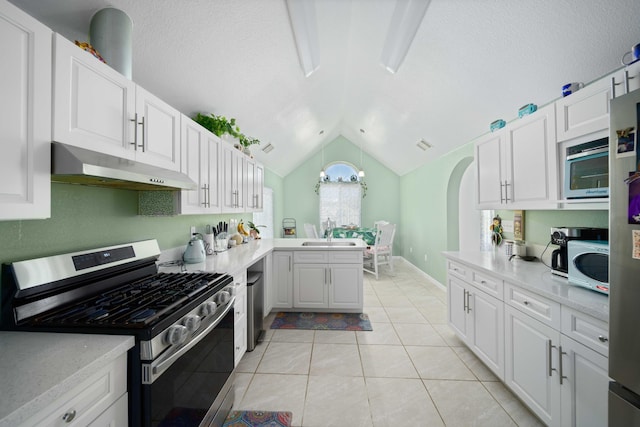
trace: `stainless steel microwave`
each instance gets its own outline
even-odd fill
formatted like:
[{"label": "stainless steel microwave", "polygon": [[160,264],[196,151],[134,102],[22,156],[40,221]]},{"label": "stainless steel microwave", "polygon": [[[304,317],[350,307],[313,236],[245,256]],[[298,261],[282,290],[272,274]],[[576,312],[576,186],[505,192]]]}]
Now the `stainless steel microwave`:
[{"label": "stainless steel microwave", "polygon": [[586,288],[609,295],[609,245],[607,241],[570,240],[567,247],[568,257],[568,277],[569,283]]},{"label": "stainless steel microwave", "polygon": [[568,199],[589,198],[601,198],[609,196],[609,168],[608,164],[609,150],[609,141],[607,137],[566,148],[564,190],[564,197]]}]

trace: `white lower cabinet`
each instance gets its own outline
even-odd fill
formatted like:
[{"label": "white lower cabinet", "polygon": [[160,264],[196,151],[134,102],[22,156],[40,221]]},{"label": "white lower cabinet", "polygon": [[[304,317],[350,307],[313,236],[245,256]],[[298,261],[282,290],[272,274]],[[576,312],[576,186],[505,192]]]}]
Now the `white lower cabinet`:
[{"label": "white lower cabinet", "polygon": [[547,425],[578,426],[606,426],[608,409],[608,358],[566,336],[549,326],[510,306],[506,306],[506,361],[505,382]]},{"label": "white lower cabinet", "polygon": [[293,253],[290,251],[274,251],[272,260],[273,266],[272,272],[271,295],[271,304],[273,308],[293,308]]},{"label": "white lower cabinet", "polygon": [[234,366],[237,366],[247,349],[247,273],[246,270],[238,274],[234,275],[234,283],[236,290],[236,297],[234,305]]},{"label": "white lower cabinet", "polygon": [[504,314],[502,301],[483,292],[471,285],[450,276],[448,283],[449,313],[449,323],[455,330],[459,336],[475,353],[500,379],[504,379]]},{"label": "white lower cabinet", "polygon": [[293,308],[322,309],[330,308],[343,309],[355,309],[362,308],[362,264],[341,264],[337,265],[321,264],[295,264],[294,265],[293,292]]},{"label": "white lower cabinet", "polygon": [[448,322],[458,337],[548,426],[606,426],[608,411],[608,324],[568,306],[501,279],[499,274],[491,275],[485,271],[448,259],[447,264]]},{"label": "white lower cabinet", "polygon": [[44,409],[22,424],[23,427],[30,426],[60,426],[64,425],[111,426],[128,426],[127,369],[127,357],[125,353],[101,369],[71,390],[64,394]]},{"label": "white lower cabinet", "polygon": [[272,290],[272,307],[282,309],[292,309],[351,312],[361,312],[363,305],[363,283],[362,254],[361,250],[345,251],[316,251],[303,250],[299,251],[273,251]]},{"label": "white lower cabinet", "polygon": [[505,382],[542,421],[549,425],[559,425],[560,415],[560,393],[558,371],[558,347],[561,333],[508,305],[505,308],[505,337],[506,349]]}]

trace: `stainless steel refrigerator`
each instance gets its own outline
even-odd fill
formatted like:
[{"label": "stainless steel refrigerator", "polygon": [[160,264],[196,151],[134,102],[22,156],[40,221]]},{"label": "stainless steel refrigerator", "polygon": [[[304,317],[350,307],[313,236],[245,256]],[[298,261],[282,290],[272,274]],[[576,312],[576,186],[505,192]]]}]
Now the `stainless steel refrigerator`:
[{"label": "stainless steel refrigerator", "polygon": [[609,275],[610,287],[610,320],[609,375],[612,379],[609,388],[609,426],[640,426],[640,176],[638,158],[638,128],[640,124],[640,89],[611,101],[610,118],[610,169],[609,173],[610,193],[609,237],[610,253]]}]

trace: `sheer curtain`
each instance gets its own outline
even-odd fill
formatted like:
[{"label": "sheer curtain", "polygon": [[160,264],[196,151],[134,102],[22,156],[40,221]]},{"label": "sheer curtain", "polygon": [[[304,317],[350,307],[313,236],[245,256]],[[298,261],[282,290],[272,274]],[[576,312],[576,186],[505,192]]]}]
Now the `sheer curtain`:
[{"label": "sheer curtain", "polygon": [[354,224],[360,226],[361,222],[361,185],[352,183],[325,183],[320,186],[319,197],[320,195],[320,206],[319,213],[320,219],[319,223],[321,224],[329,218],[338,226],[343,225]]}]

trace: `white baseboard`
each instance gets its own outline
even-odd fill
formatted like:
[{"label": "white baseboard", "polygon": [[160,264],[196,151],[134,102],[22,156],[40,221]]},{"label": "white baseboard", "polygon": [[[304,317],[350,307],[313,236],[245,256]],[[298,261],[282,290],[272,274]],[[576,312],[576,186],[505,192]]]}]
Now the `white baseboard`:
[{"label": "white baseboard", "polygon": [[393,257],[402,260],[407,264],[412,267],[415,271],[419,273],[434,284],[446,292],[446,287],[437,280],[407,260],[403,257],[399,256],[395,256]]}]

